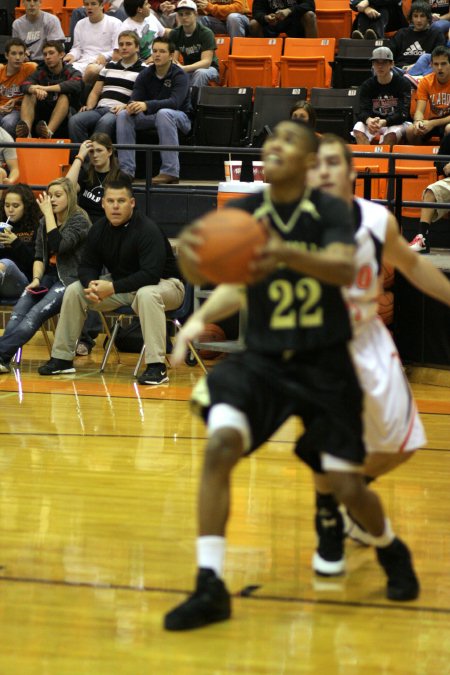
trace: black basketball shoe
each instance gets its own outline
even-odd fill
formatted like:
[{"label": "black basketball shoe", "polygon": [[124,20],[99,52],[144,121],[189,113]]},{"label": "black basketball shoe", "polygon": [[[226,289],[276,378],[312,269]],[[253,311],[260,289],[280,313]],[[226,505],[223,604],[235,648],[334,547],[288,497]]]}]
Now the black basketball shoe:
[{"label": "black basketball shoe", "polygon": [[389,546],[385,547],[376,548],[377,557],[380,564],[383,568],[388,578],[387,587],[387,595],[388,599],[396,601],[402,601],[413,600],[418,597],[420,590],[420,586],[414,570],[410,552],[408,548],[399,538],[395,538]]},{"label": "black basketball shoe", "polygon": [[223,621],[231,617],[231,600],[230,595],[225,585],[212,569],[206,568],[200,568],[197,578],[196,590],[187,600],[166,614],[164,624],[166,630],[176,631],[189,630],[205,626],[212,623]]},{"label": "black basketball shoe", "polygon": [[315,572],[322,576],[335,576],[343,574],[345,570],[344,543],[344,528],[342,515],[336,504],[332,509],[328,508],[317,508],[315,520],[315,525],[318,541],[318,545],[313,557],[312,565]]}]

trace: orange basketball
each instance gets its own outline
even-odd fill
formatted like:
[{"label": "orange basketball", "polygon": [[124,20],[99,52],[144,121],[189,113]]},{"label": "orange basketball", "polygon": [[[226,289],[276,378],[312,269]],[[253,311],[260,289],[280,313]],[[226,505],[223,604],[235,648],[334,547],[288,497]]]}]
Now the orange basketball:
[{"label": "orange basketball", "polygon": [[383,279],[383,288],[386,290],[390,289],[394,283],[394,267],[386,263],[382,263]]},{"label": "orange basketball", "polygon": [[[226,341],[226,336],[224,332],[221,327],[215,324],[206,324],[204,329],[195,342],[204,343],[208,343],[221,342]],[[213,359],[219,356],[222,352],[218,351],[214,351],[207,349],[200,349],[199,352],[200,356],[205,359]]]},{"label": "orange basketball", "polygon": [[263,227],[252,215],[240,209],[232,208],[225,208],[210,212],[200,219],[202,244],[196,248],[196,252],[200,259],[198,266],[198,272],[212,283],[248,283],[250,279],[249,264],[254,258],[256,249],[265,243],[267,239],[267,234]]},{"label": "orange basketball", "polygon": [[379,295],[378,300],[378,313],[387,327],[392,324],[394,317],[394,294],[390,291],[385,291]]}]

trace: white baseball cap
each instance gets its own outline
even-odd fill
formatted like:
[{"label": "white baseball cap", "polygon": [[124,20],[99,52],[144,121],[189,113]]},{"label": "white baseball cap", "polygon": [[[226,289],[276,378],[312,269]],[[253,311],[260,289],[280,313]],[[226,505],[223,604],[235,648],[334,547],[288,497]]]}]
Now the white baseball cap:
[{"label": "white baseball cap", "polygon": [[178,3],[177,8],[176,6],[175,11],[178,11],[182,9],[188,9],[192,10],[197,13],[197,6],[194,0],[180,0]]}]

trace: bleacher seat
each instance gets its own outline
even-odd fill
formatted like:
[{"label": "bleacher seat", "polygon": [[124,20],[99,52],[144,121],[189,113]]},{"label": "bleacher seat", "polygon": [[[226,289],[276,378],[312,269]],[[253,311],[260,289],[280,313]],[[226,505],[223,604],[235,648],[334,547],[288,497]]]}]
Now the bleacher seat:
[{"label": "bleacher seat", "polygon": [[387,39],[369,40],[365,40],[345,39],[343,38],[339,40],[337,53],[334,60],[332,83],[333,88],[357,87],[372,74],[370,58],[374,49],[380,46],[389,46],[391,42]]},{"label": "bleacher seat", "polygon": [[[227,75],[227,68],[229,53],[230,53],[231,39],[229,36],[216,36],[216,47],[217,45],[216,53],[219,63],[219,85],[222,86],[226,85]],[[216,84],[212,82],[211,84]]]},{"label": "bleacher seat", "polygon": [[320,133],[334,133],[340,136],[347,141],[351,141],[351,134],[354,124],[355,115],[354,111],[358,104],[358,90],[354,88],[335,89],[321,88],[312,88],[310,94],[310,102],[316,112],[316,130]]},{"label": "bleacher seat", "polygon": [[260,147],[266,136],[265,128],[268,127],[271,131],[275,125],[281,121],[289,119],[290,110],[298,100],[306,100],[307,92],[306,88],[288,88],[256,87],[255,92],[254,103],[252,119],[250,127],[250,144],[256,147]]},{"label": "bleacher seat", "polygon": [[207,146],[239,147],[248,143],[248,129],[251,116],[253,91],[251,87],[242,87],[238,88],[228,87],[221,88],[209,87],[202,87],[198,89],[195,111],[194,132],[195,144]]},{"label": "bleacher seat", "polygon": [[[348,145],[352,153],[361,152],[373,153],[373,156],[357,157],[353,156],[353,163],[354,167],[358,173],[368,173],[372,174],[387,173],[389,169],[389,158],[376,157],[377,153],[390,153],[390,145],[378,145],[374,146],[369,144],[363,145]],[[366,196],[372,199],[387,199],[387,190],[388,180],[385,176],[384,178],[370,178],[370,196]],[[365,192],[365,182],[363,177],[357,177],[355,184],[355,194],[360,197],[366,197]]]},{"label": "bleacher seat", "polygon": [[[40,8],[42,12],[43,11],[56,15],[61,20],[63,6],[64,4],[64,0],[43,0]],[[25,14],[25,8],[23,5],[23,0],[21,2],[19,6],[15,8],[15,19],[19,18]],[[77,6],[81,6],[82,2],[77,5]]]},{"label": "bleacher seat", "polygon": [[[434,165],[435,157],[439,151],[439,146],[426,146],[394,145],[392,151],[396,155],[395,168],[395,173],[410,174],[410,178],[407,177],[402,179],[402,201],[421,201],[423,192],[429,184],[435,182],[438,178],[436,169]],[[416,207],[402,207],[402,217],[417,218],[420,216],[420,208]],[[401,156],[407,154],[416,154],[425,155],[424,160],[407,158],[408,157]]]},{"label": "bleacher seat", "polygon": [[335,38],[285,38],[284,51],[280,61],[280,84],[284,87],[305,87],[309,89],[313,87],[330,87],[332,72],[331,64],[334,60],[335,48]]},{"label": "bleacher seat", "polygon": [[29,185],[46,185],[53,180],[62,176],[64,167],[68,165],[69,161],[70,149],[64,145],[71,142],[70,139],[55,139],[47,140],[32,138],[17,138],[16,143],[47,143],[55,145],[54,149],[30,148],[21,148],[20,146],[16,148],[19,168],[20,181]]},{"label": "bleacher seat", "polygon": [[348,0],[316,0],[316,11],[318,34],[320,38],[328,38],[333,37],[337,41],[341,38],[349,38],[352,31],[353,14],[349,6]]},{"label": "bleacher seat", "polygon": [[229,87],[242,87],[275,86],[279,85],[279,66],[283,45],[283,38],[234,38],[228,61],[227,83]]}]

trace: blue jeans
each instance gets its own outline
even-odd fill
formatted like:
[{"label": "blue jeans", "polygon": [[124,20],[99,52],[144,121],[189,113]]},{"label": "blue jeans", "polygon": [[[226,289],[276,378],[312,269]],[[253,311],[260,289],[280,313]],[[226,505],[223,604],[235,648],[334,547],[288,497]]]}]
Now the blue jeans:
[{"label": "blue jeans", "polygon": [[408,74],[414,76],[420,76],[429,74],[432,72],[431,59],[431,54],[425,53],[420,56],[410,70],[408,70]]},{"label": "blue jeans", "polygon": [[14,262],[6,258],[4,259],[0,259],[0,263],[5,266],[5,270],[0,270],[0,297],[3,299],[15,299],[19,298],[28,282],[28,280],[24,273],[20,270]]},{"label": "blue jeans", "polygon": [[[118,144],[136,144],[136,131],[156,128],[161,145],[179,146],[178,130],[185,134],[190,131],[191,125],[189,117],[183,112],[171,109],[161,109],[155,114],[148,114],[140,113],[136,115],[129,115],[125,109],[116,116],[116,135]],[[170,151],[161,151],[161,167],[160,172],[174,177],[179,177],[179,159],[178,152]],[[121,170],[134,178],[136,165],[135,158],[135,150],[118,150],[118,157]]]},{"label": "blue jeans", "polygon": [[246,15],[239,13],[230,13],[227,17],[225,22],[213,16],[202,16],[198,17],[198,22],[211,29],[216,34],[228,34],[232,40],[235,37],[245,37],[248,31],[249,23],[249,19]]},{"label": "blue jeans", "polygon": [[50,289],[44,296],[33,296],[28,291],[24,292],[16,304],[3,334],[0,338],[0,356],[7,364],[17,351],[21,347],[29,341],[45,321],[57,314],[61,308],[65,287],[54,275],[43,275],[42,285]]},{"label": "blue jeans", "polygon": [[0,126],[7,132],[15,139],[16,135],[15,129],[17,124],[20,119],[20,110],[15,110],[10,113],[0,116]]},{"label": "blue jeans", "polygon": [[208,86],[209,82],[212,81],[219,82],[219,72],[213,65],[208,68],[201,68],[196,70],[189,73],[191,87],[192,86],[200,87],[204,86]]},{"label": "blue jeans", "polygon": [[99,107],[92,110],[80,112],[69,118],[69,136],[74,143],[81,143],[89,138],[92,133],[97,132],[102,132],[113,138],[116,124],[116,115],[110,111],[109,107]]}]

